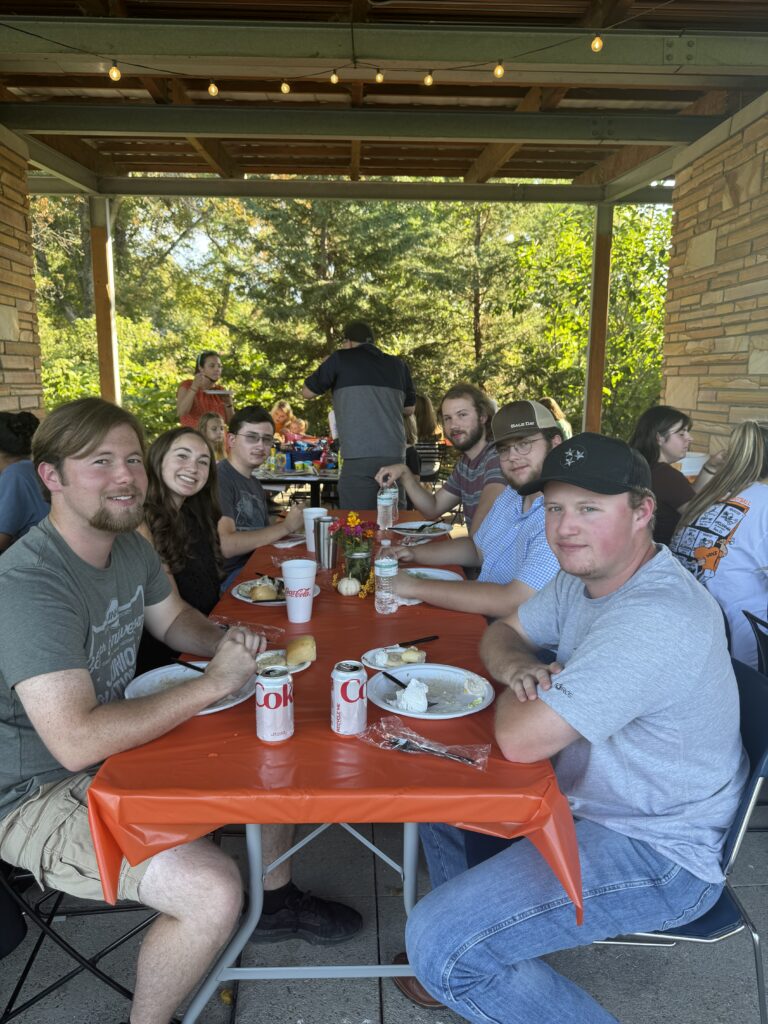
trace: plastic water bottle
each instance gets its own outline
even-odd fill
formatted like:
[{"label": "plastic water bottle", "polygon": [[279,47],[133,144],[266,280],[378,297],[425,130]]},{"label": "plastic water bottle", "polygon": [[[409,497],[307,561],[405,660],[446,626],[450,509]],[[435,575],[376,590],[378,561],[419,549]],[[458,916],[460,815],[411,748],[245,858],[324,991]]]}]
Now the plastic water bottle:
[{"label": "plastic water bottle", "polygon": [[375,609],[378,614],[393,614],[398,609],[398,600],[393,588],[393,582],[398,570],[398,564],[397,559],[391,549],[391,541],[384,539],[375,558],[374,566],[375,588]]},{"label": "plastic water bottle", "polygon": [[397,509],[399,497],[399,492],[396,484],[385,484],[380,487],[377,496],[377,525],[382,532],[391,529],[394,524],[397,520]]}]

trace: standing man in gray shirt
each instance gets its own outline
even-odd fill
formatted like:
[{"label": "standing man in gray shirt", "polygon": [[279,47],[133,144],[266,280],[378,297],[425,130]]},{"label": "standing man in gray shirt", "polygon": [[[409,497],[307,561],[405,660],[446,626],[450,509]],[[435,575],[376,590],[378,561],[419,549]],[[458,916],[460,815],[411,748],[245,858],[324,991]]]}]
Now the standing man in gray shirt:
[{"label": "standing man in gray shirt", "polygon": [[378,489],[375,475],[383,465],[404,462],[406,443],[403,415],[415,411],[415,392],[408,366],[402,359],[382,352],[375,344],[373,332],[367,323],[357,320],[344,326],[342,345],[306,379],[302,390],[303,398],[312,399],[331,389],[343,463],[339,483],[340,506],[349,509],[375,509]]},{"label": "standing man in gray shirt", "polygon": [[[542,955],[624,933],[664,929],[696,919],[716,903],[722,889],[721,847],[739,802],[748,769],[739,734],[739,702],[718,605],[652,537],[655,504],[647,462],[623,441],[584,432],[548,453],[540,477],[521,488],[522,493],[543,490],[548,543],[560,561],[560,575],[506,619],[493,624],[483,638],[481,653],[491,675],[509,688],[497,699],[495,739],[507,759],[527,763],[550,757],[574,815],[583,876],[584,924],[577,926],[573,907],[530,842],[505,843],[438,825],[426,825],[421,832],[435,890],[418,904],[408,921],[407,943],[412,965],[428,992],[411,979],[397,979],[408,996],[441,1001],[468,1021],[543,1024],[562,1019],[587,1024],[616,1024],[615,1019],[581,989],[540,959]],[[555,660],[543,665],[533,654],[538,647],[557,651]]]}]

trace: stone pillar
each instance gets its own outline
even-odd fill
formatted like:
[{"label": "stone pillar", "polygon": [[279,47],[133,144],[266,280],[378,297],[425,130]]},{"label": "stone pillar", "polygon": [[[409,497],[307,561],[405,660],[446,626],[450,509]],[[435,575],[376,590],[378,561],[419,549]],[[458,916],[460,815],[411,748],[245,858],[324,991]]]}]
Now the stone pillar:
[{"label": "stone pillar", "polygon": [[686,149],[675,163],[674,218],[665,322],[663,402],[689,413],[694,420],[694,450],[711,452],[723,446],[733,426],[744,419],[768,419],[768,141],[768,94],[764,95]]},{"label": "stone pillar", "polygon": [[23,141],[0,127],[0,411],[28,410],[39,415],[43,412],[39,340],[37,328],[34,269],[27,183],[27,152]]}]

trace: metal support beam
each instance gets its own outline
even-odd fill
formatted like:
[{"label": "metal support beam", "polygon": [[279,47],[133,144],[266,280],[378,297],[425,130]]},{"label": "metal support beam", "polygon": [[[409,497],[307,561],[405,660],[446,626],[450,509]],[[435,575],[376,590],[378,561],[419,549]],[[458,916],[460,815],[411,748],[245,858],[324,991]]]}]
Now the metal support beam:
[{"label": "metal support beam", "polygon": [[[99,178],[99,194],[105,196],[132,195],[171,196],[254,197],[346,200],[350,201],[379,200],[416,201],[420,200],[500,202],[573,203],[597,203],[605,200],[604,189],[597,187],[577,187],[566,185],[512,185],[490,184],[467,185],[456,182],[414,182],[281,179],[276,178],[220,179],[215,178],[134,176]],[[58,179],[41,175],[29,175],[28,190],[31,195],[68,195],[76,191],[74,187]],[[632,194],[631,202],[641,204],[671,204],[672,189],[659,187],[642,189]]]},{"label": "metal support beam", "polygon": [[613,217],[613,206],[602,203],[597,205],[594,232],[590,319],[583,419],[583,429],[600,433],[602,408],[602,391],[603,387],[610,287],[610,275]]},{"label": "metal support beam", "polygon": [[29,150],[29,159],[34,165],[73,186],[78,191],[92,194],[98,192],[98,177],[96,173],[67,155],[32,137],[23,138]]},{"label": "metal support beam", "polygon": [[101,397],[118,404],[122,403],[118,361],[118,348],[114,309],[114,283],[109,203],[109,198],[92,196],[89,200],[90,236],[99,367]]},{"label": "metal support beam", "polygon": [[[180,75],[194,74],[195,57],[207,61],[208,74],[219,74],[222,68],[264,61],[283,61],[337,65],[352,58],[349,24],[342,22],[296,22],[80,18],[62,17],[41,19],[36,17],[4,17],[0,30],[0,69],[20,70],[55,55],[58,68],[65,71],[94,64],[92,54],[106,54],[130,68],[131,60],[146,66],[160,66]],[[589,48],[590,29],[557,29],[496,25],[489,26],[389,23],[354,25],[355,55],[359,61],[415,63],[437,69],[441,62],[453,64],[494,63],[500,56],[515,67],[558,65],[606,71],[611,69],[685,72],[704,69],[723,75],[738,69],[765,76],[766,33],[689,30],[682,33],[647,29],[605,30],[605,50],[596,58]]]},{"label": "metal support beam", "polygon": [[232,106],[77,105],[41,103],[0,104],[0,121],[14,131],[60,135],[172,137],[261,138],[299,137],[317,139],[382,139],[406,142],[434,140],[477,142],[546,142],[552,145],[576,142],[605,142],[611,145],[648,144],[689,144],[715,127],[722,118],[656,114],[595,114],[578,111],[558,112],[457,111],[360,109],[328,110],[282,106],[255,109]]}]

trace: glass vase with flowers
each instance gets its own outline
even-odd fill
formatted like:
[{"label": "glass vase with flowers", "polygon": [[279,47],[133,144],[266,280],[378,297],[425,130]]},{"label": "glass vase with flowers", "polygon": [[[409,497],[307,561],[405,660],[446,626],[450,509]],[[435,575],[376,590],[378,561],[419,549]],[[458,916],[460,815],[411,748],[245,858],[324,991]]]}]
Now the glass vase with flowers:
[{"label": "glass vase with flowers", "polygon": [[344,519],[338,517],[328,530],[332,533],[338,534],[345,561],[344,574],[357,580],[364,585],[370,574],[372,553],[376,524],[369,521],[362,521],[357,513],[351,510]]}]

